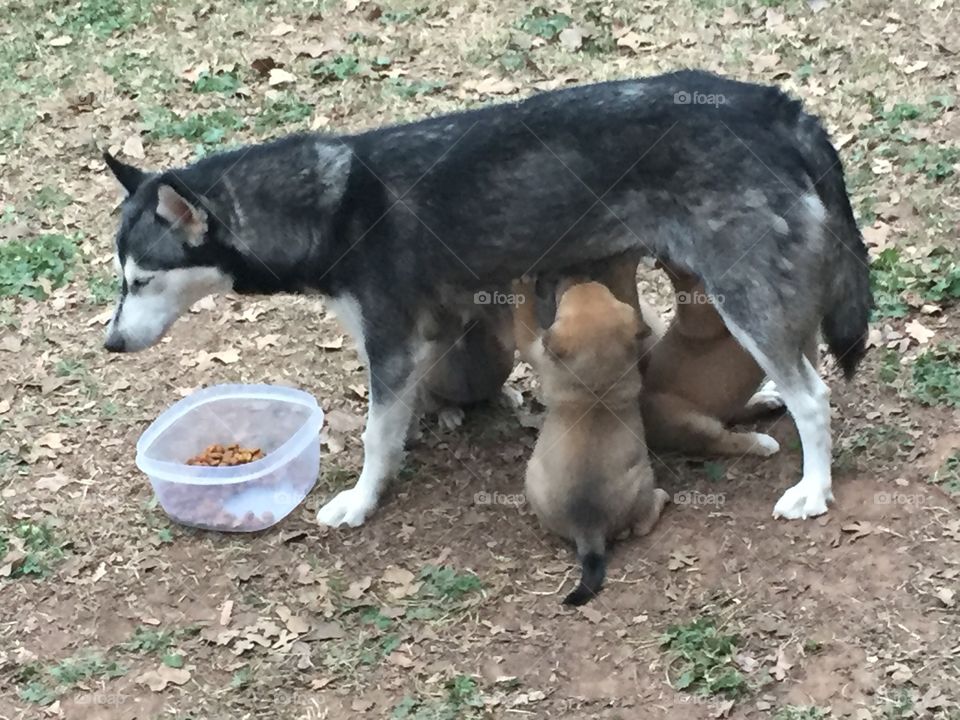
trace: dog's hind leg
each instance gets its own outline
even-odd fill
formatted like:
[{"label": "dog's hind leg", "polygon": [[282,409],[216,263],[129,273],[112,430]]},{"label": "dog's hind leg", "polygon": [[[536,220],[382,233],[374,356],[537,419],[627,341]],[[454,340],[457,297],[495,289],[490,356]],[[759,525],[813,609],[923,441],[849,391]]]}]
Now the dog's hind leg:
[{"label": "dog's hind leg", "polygon": [[774,517],[800,519],[821,515],[827,511],[827,503],[833,500],[831,474],[831,447],[829,390],[804,352],[808,347],[796,347],[792,352],[787,350],[791,339],[780,334],[764,337],[760,332],[755,336],[764,338],[763,347],[748,333],[725,313],[722,308],[718,308],[723,316],[729,331],[752,356],[775,384],[796,425],[802,446],[803,458],[803,474],[800,482],[788,489],[776,504],[773,513]]},{"label": "dog's hind leg", "polygon": [[755,432],[740,432],[729,430],[717,419],[706,415],[685,399],[664,392],[643,394],[641,400],[646,436],[650,448],[656,451],[677,451],[703,455],[741,456],[751,454],[766,457],[779,452],[779,444],[772,436]]}]

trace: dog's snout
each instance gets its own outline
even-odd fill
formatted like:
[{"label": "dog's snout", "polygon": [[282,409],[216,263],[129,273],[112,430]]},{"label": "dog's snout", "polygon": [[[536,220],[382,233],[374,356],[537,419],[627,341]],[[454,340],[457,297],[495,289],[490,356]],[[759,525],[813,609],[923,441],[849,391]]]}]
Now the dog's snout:
[{"label": "dog's snout", "polygon": [[126,349],[126,342],[122,335],[115,333],[111,333],[104,342],[104,348],[110,352],[124,352]]}]

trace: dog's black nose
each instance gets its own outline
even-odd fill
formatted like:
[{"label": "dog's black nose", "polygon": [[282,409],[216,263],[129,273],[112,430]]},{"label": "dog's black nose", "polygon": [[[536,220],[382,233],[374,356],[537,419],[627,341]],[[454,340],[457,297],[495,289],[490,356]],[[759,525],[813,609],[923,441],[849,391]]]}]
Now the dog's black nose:
[{"label": "dog's black nose", "polygon": [[120,334],[112,334],[104,341],[104,348],[110,352],[125,352],[125,340]]}]

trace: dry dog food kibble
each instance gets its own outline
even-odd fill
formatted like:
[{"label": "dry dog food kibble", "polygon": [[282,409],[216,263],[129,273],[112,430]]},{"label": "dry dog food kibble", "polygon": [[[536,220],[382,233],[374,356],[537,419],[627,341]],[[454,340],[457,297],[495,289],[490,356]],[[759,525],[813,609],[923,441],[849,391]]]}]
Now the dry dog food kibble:
[{"label": "dry dog food kibble", "polygon": [[225,446],[214,444],[207,447],[204,452],[187,460],[187,465],[196,466],[236,466],[262,459],[265,455],[260,448],[242,448],[237,444]]}]

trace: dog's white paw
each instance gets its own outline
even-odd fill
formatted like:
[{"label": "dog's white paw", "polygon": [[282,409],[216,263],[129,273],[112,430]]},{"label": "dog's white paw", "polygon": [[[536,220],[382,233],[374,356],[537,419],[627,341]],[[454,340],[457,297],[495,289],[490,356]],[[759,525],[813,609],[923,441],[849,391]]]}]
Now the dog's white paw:
[{"label": "dog's white paw", "polygon": [[446,407],[437,412],[438,424],[442,430],[449,431],[455,430],[462,425],[464,421],[465,413],[463,409],[458,407]]},{"label": "dog's white paw", "polygon": [[773,518],[798,519],[804,519],[821,515],[827,512],[827,503],[833,500],[833,495],[829,490],[825,491],[818,485],[802,481],[787,490],[776,504],[773,513]]},{"label": "dog's white paw", "polygon": [[523,393],[507,385],[502,386],[502,397],[507,406],[516,409],[523,405]]},{"label": "dog's white paw", "polygon": [[366,517],[375,507],[377,503],[377,498],[355,488],[342,491],[320,508],[317,514],[317,520],[318,524],[334,527],[345,525],[358,528],[365,521]]},{"label": "dog's white paw", "polygon": [[768,457],[775,454],[780,451],[780,446],[777,440],[767,434],[761,433],[752,433],[752,436],[754,445],[752,451],[754,454],[765,457]]},{"label": "dog's white paw", "polygon": [[747,402],[747,407],[753,409],[768,411],[781,410],[785,405],[784,401],[774,382],[767,380],[761,387]]}]

